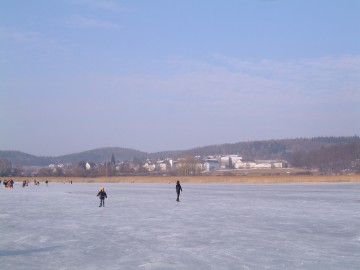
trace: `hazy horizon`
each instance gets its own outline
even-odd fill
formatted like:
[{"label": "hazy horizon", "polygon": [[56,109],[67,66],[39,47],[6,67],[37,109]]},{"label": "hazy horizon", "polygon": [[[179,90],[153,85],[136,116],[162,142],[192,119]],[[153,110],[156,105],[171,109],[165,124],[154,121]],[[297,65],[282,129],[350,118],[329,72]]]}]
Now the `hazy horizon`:
[{"label": "hazy horizon", "polygon": [[266,0],[242,1],[163,1],[61,0],[57,1],[1,1],[0,9],[0,149],[20,151],[38,156],[58,156],[105,147],[122,147],[147,152],[187,149],[208,145],[258,140],[327,136],[352,136],[360,134],[360,54],[359,15],[360,1],[352,0],[344,2],[339,0],[299,1]]}]

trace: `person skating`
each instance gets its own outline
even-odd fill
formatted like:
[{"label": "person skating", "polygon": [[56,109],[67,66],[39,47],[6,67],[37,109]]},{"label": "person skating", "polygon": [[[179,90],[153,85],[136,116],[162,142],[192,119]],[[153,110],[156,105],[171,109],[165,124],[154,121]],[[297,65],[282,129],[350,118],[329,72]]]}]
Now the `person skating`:
[{"label": "person skating", "polygon": [[177,181],[176,185],[176,189],[177,197],[176,201],[179,202],[179,199],[180,193],[182,190],[182,188],[179,181]]},{"label": "person skating", "polygon": [[103,187],[102,187],[97,195],[98,196],[100,197],[100,203],[99,207],[105,207],[104,201],[107,196],[106,192],[105,192]]}]

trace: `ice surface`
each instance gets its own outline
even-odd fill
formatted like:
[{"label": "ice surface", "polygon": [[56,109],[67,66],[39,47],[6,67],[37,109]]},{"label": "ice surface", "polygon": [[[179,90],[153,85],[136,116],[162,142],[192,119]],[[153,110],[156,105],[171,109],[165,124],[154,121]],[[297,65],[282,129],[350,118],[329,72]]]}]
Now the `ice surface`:
[{"label": "ice surface", "polygon": [[[175,184],[77,184],[50,183],[48,187],[42,182],[39,187],[32,184],[24,189],[17,182],[13,190],[0,187],[0,269],[7,269],[198,269],[360,269],[360,183],[332,184],[196,184],[182,183],[183,191],[180,197],[181,203],[176,202]],[[96,194],[103,185],[109,197],[105,201],[105,208],[98,208],[99,200]]]}]

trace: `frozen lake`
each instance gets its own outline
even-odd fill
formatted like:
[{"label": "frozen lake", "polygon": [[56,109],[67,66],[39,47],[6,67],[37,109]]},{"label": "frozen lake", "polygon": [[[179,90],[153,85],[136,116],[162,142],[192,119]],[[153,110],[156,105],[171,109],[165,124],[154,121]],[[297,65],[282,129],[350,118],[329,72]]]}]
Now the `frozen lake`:
[{"label": "frozen lake", "polygon": [[[182,183],[183,191],[180,197],[181,203],[176,202],[175,184],[74,184],[50,183],[48,187],[42,182],[39,187],[32,184],[23,189],[18,182],[13,189],[0,188],[0,229],[0,269],[181,269],[333,269],[360,269],[360,183],[324,184],[196,184]],[[98,208],[99,200],[96,195],[102,185],[109,196],[105,201],[105,208]]]}]

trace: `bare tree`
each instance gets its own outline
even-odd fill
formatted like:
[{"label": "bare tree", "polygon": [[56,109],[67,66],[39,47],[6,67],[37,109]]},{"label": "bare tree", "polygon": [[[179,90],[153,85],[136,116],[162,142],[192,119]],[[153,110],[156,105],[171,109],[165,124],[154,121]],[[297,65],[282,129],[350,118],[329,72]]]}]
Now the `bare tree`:
[{"label": "bare tree", "polygon": [[11,174],[12,169],[12,165],[10,161],[4,158],[0,158],[0,176],[7,176]]},{"label": "bare tree", "polygon": [[202,165],[199,159],[195,157],[190,156],[186,156],[186,157],[179,158],[177,164],[176,162],[175,171],[176,175],[183,176],[193,176],[200,175],[201,169],[202,169]]}]

